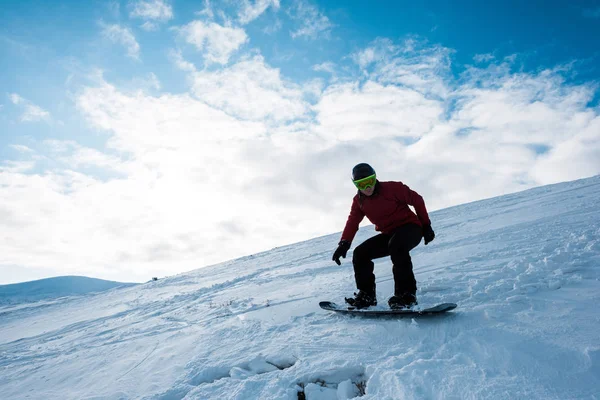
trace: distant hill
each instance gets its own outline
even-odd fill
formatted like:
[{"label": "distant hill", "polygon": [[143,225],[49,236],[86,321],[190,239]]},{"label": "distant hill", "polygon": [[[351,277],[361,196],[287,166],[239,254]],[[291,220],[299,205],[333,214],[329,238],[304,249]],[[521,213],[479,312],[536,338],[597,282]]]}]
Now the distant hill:
[{"label": "distant hill", "polygon": [[118,287],[123,287],[135,285],[135,283],[124,283],[104,280],[80,276],[62,276],[14,284],[4,285],[0,285],[0,305],[25,303],[58,298],[67,296],[80,295],[104,291]]}]

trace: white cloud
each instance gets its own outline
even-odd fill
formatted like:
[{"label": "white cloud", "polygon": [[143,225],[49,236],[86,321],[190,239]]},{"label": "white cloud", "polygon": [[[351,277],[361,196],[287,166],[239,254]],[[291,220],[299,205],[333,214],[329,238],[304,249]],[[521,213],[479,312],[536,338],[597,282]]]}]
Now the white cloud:
[{"label": "white cloud", "polygon": [[158,30],[159,26],[159,25],[153,22],[147,21],[140,26],[143,30],[148,31],[154,31]]},{"label": "white cloud", "polygon": [[281,30],[283,26],[283,24],[280,19],[276,19],[275,22],[270,25],[265,26],[262,30],[263,33],[268,35],[272,35]]},{"label": "white cloud", "polygon": [[47,155],[41,156],[63,164],[63,165],[73,170],[77,170],[83,167],[99,167],[107,171],[121,171],[125,169],[126,163],[120,158],[114,155],[110,155],[99,150],[79,145],[76,141],[70,140],[63,140],[49,139],[43,141],[43,148]]},{"label": "white cloud", "polygon": [[139,93],[129,95],[121,92],[111,85],[105,84],[99,87],[87,89],[78,99],[78,107],[96,127],[115,133],[109,142],[111,147],[123,152],[139,154],[164,148],[185,149],[192,143],[200,147],[208,141],[233,140],[262,135],[262,125],[257,123],[242,123],[220,111],[210,107],[204,103],[193,99],[188,96],[178,96],[164,95],[157,98]]},{"label": "white cloud", "polygon": [[593,99],[596,88],[592,85],[567,85],[561,75],[570,69],[566,66],[535,73],[512,73],[509,61],[480,68],[472,67],[457,81],[450,72],[451,50],[435,46],[427,46],[414,39],[398,44],[382,38],[353,57],[363,74],[357,81],[331,85],[325,90],[315,109],[319,124],[314,130],[329,142],[333,151],[341,144],[359,160],[373,160],[388,177],[404,180],[426,195],[435,194],[427,203],[436,208],[515,191],[523,188],[596,174],[600,172],[600,144],[597,139],[598,113],[586,105]]},{"label": "white cloud", "polygon": [[381,138],[397,138],[401,140],[415,140],[427,134],[439,120],[439,116],[443,113],[443,105],[438,101],[428,99],[422,94],[411,89],[402,88],[390,85],[385,86],[374,82],[368,82],[361,86],[355,83],[336,85],[328,88],[323,94],[320,101],[315,107],[317,112],[319,125],[318,130],[323,137],[328,137],[334,142],[371,140]]},{"label": "white cloud", "polygon": [[76,169],[89,166],[100,167],[109,170],[115,170],[117,171],[125,169],[121,159],[117,157],[108,155],[105,153],[95,149],[78,146],[70,156],[60,159],[71,167],[71,168]]},{"label": "white cloud", "polygon": [[169,54],[172,60],[179,69],[183,71],[190,72],[195,72],[196,68],[193,63],[186,61],[183,57],[180,51],[174,50],[170,50]]},{"label": "white cloud", "polygon": [[134,59],[139,60],[140,51],[140,47],[135,37],[129,28],[125,28],[118,25],[112,24],[114,25],[103,25],[102,35],[114,43],[119,44],[123,46],[127,49],[127,55]]},{"label": "white cloud", "polygon": [[[354,163],[365,161],[373,164],[382,180],[401,180],[424,195],[430,210],[544,184],[600,173],[599,110],[586,106],[596,93],[592,85],[570,85],[563,78],[565,67],[533,73],[513,72],[507,63],[474,66],[457,79],[449,71],[452,51],[438,46],[427,46],[414,39],[398,43],[381,39],[353,55],[359,74],[346,76],[341,66],[333,70],[341,76],[340,82],[326,86],[321,80],[293,83],[258,55],[215,70],[199,70],[175,50],[170,54],[177,66],[190,74],[191,94],[151,95],[144,91],[118,88],[98,76],[98,83],[81,91],[76,98],[78,109],[92,126],[107,135],[106,149],[92,149],[71,141],[44,141],[46,156],[58,164],[42,173],[32,174],[33,161],[2,163],[0,177],[0,205],[10,211],[0,219],[0,225],[10,226],[11,239],[3,241],[0,264],[15,264],[122,280],[145,279],[154,275],[169,275],[249,253],[342,230],[354,190],[348,176]],[[21,106],[25,100],[16,94],[10,99]],[[93,168],[112,175],[106,179]],[[333,67],[327,63],[316,69]]]},{"label": "white cloud", "polygon": [[64,153],[79,146],[76,141],[70,140],[64,140],[48,139],[43,141],[44,149],[47,149],[50,153],[57,154]]},{"label": "white cloud", "polygon": [[18,105],[24,103],[25,101],[22,97],[15,93],[9,94],[9,96],[12,103],[16,105]]},{"label": "white cloud", "polygon": [[210,0],[204,0],[204,7],[201,11],[194,13],[197,15],[205,18],[209,20],[215,19],[214,18],[214,12],[212,8]]},{"label": "white cloud", "polygon": [[366,69],[372,64],[378,62],[382,63],[392,59],[398,53],[396,45],[389,39],[376,39],[371,46],[359,51],[351,56],[361,69]]},{"label": "white cloud", "polygon": [[242,4],[242,8],[239,13],[239,20],[241,24],[246,24],[254,20],[264,13],[269,7],[271,7],[276,10],[280,7],[280,0],[243,0]]},{"label": "white cloud", "polygon": [[312,98],[318,100],[323,92],[325,85],[325,83],[323,79],[316,78],[306,82],[302,87],[303,91],[307,98]]},{"label": "white cloud", "polygon": [[352,55],[353,59],[361,69],[363,74],[373,80],[383,83],[397,85],[410,88],[429,96],[446,97],[451,90],[448,84],[448,80],[451,73],[450,68],[450,58],[452,50],[439,46],[428,46],[416,39],[410,38],[398,44],[388,39],[377,39],[367,48]]},{"label": "white cloud", "polygon": [[[446,127],[447,131],[428,136],[415,146],[426,159],[449,167],[454,163],[453,169],[462,170],[463,178],[478,183],[478,197],[496,195],[517,190],[521,187],[558,182],[564,177],[573,178],[587,176],[600,172],[600,163],[597,157],[600,153],[600,143],[589,138],[598,115],[585,106],[593,97],[592,87],[565,85],[560,74],[549,69],[538,74],[510,73],[507,68],[499,71],[492,67],[493,73],[488,75],[484,69],[470,75],[471,79],[453,93],[459,100]],[[532,148],[541,146],[550,149],[548,154],[537,154]],[[467,191],[456,199],[464,201],[473,193],[473,187],[470,195]],[[483,87],[478,73],[484,74],[487,78]],[[470,128],[464,136],[459,133],[465,128]],[[475,164],[477,169],[467,168]]]},{"label": "white cloud", "polygon": [[[272,173],[262,169],[260,160],[270,156],[254,153],[265,136],[265,125],[254,122],[242,122],[185,95],[153,97],[138,93],[127,95],[106,84],[99,87],[87,89],[76,99],[80,109],[94,125],[110,133],[109,146],[116,152],[128,155],[128,161],[68,142],[53,141],[46,143],[49,149],[57,151],[57,157],[68,163],[68,168],[43,175],[25,175],[14,170],[0,176],[0,184],[4,185],[0,200],[13,214],[23,229],[3,249],[0,262],[58,269],[67,272],[76,270],[109,277],[113,268],[128,268],[131,275],[143,279],[156,270],[172,273],[202,266],[223,259],[223,251],[230,257],[260,250],[263,246],[282,244],[281,235],[291,229],[280,217],[283,210],[275,211],[261,197],[251,194],[258,188],[251,183],[261,174],[267,181]],[[121,178],[102,182],[75,170],[89,164],[117,169],[125,175]],[[275,236],[259,241],[248,241],[245,235],[267,230]],[[19,249],[24,243],[36,243],[35,249],[22,253]],[[238,244],[225,250],[218,244],[226,240]],[[296,207],[298,216],[309,210],[300,204]],[[275,221],[267,221],[262,216],[274,213]],[[269,158],[280,161],[283,155],[279,152]]]},{"label": "white cloud", "polygon": [[161,89],[162,87],[161,83],[157,76],[151,72],[144,76],[140,76],[133,79],[131,83],[133,90],[141,90],[150,91],[154,90],[157,91]]},{"label": "white cloud", "polygon": [[543,184],[577,179],[583,177],[597,175],[600,171],[600,123],[600,117],[596,115],[594,118],[591,114],[586,116],[580,115],[576,116],[582,129],[576,131],[572,131],[570,136],[561,139],[552,148],[548,154],[543,155],[535,165],[530,173],[537,181]]},{"label": "white cloud", "polygon": [[211,63],[226,64],[233,53],[248,41],[248,37],[243,29],[227,27],[212,22],[206,23],[202,21],[194,21],[180,29],[181,34],[187,42],[195,46],[198,50],[202,51],[207,62]]},{"label": "white cloud", "polygon": [[25,99],[16,93],[11,93],[13,94],[9,94],[9,99],[14,105],[18,106],[23,110],[19,118],[20,122],[30,122],[45,121],[49,121],[51,116],[49,112],[37,105]]},{"label": "white cloud", "polygon": [[20,118],[22,122],[32,122],[49,119],[50,113],[38,106],[31,104],[27,104],[24,111]]},{"label": "white cloud", "polygon": [[300,23],[300,27],[290,33],[292,38],[306,37],[311,39],[315,39],[318,37],[328,37],[333,25],[326,16],[319,11],[317,7],[303,0],[298,0],[289,15]]},{"label": "white cloud", "polygon": [[[10,174],[18,174],[30,172],[35,166],[35,161],[12,161],[8,160],[4,161],[0,165],[0,172],[7,175]],[[2,182],[1,178],[0,182]]]},{"label": "white cloud", "polygon": [[336,64],[332,62],[323,62],[325,63],[318,64],[313,66],[312,68],[314,71],[327,72],[331,74],[335,75],[335,70]]},{"label": "white cloud", "polygon": [[138,0],[131,3],[131,7],[130,18],[138,18],[160,22],[164,22],[173,18],[173,10],[168,1],[162,0]]},{"label": "white cloud", "polygon": [[22,145],[13,145],[15,144],[8,146],[10,147],[21,153],[30,153],[34,151],[30,148],[26,146]]},{"label": "white cloud", "polygon": [[149,87],[156,90],[160,90],[162,86],[157,76],[153,73],[149,73],[148,76],[147,80],[145,81],[148,86]]},{"label": "white cloud", "polygon": [[494,61],[495,57],[492,53],[487,53],[485,54],[478,54],[473,57],[474,61],[475,61],[479,63]]},{"label": "white cloud", "polygon": [[[108,83],[86,89],[77,97],[77,105],[89,122],[109,135],[108,148],[119,156],[83,147],[72,141],[44,141],[51,158],[62,162],[63,167],[43,174],[31,175],[14,168],[0,175],[0,202],[9,210],[14,238],[5,244],[0,256],[0,263],[55,269],[64,273],[79,273],[121,280],[144,279],[148,276],[170,274],[203,266],[228,258],[303,239],[308,231],[313,236],[327,232],[324,227],[335,219],[331,213],[312,209],[321,202],[318,196],[310,196],[314,189],[303,173],[321,162],[317,150],[324,148],[321,139],[306,131],[307,125],[286,123],[272,128],[261,122],[241,121],[186,95],[149,96],[141,92],[125,94]],[[287,91],[277,72],[262,65],[257,71],[271,78],[271,88],[293,98],[296,94]],[[90,165],[105,169],[117,170],[120,174],[117,179],[99,180],[80,170]],[[335,200],[324,205],[329,211]],[[329,191],[339,185],[332,184],[325,189]],[[310,213],[316,220],[302,218]],[[247,240],[258,235],[262,240]],[[34,250],[25,244],[36,243]],[[234,245],[224,247],[223,241]]]},{"label": "white cloud", "polygon": [[208,104],[240,118],[252,120],[287,121],[303,117],[308,111],[309,105],[303,100],[304,92],[302,88],[284,80],[279,71],[266,65],[263,58],[258,56],[237,63],[226,69],[214,72],[200,71],[193,75],[193,93]]}]

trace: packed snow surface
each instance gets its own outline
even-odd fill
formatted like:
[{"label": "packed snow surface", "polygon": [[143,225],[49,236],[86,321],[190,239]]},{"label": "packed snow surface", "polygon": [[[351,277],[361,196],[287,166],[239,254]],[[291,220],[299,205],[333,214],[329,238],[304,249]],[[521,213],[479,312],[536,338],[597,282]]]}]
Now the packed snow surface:
[{"label": "packed snow surface", "polygon": [[[421,308],[448,301],[459,304],[457,309],[441,316],[412,319],[349,317],[318,308],[319,300],[341,301],[355,290],[350,252],[340,267],[330,260],[340,234],[318,238],[146,284],[24,308],[0,307],[0,396],[5,399],[381,399],[600,399],[600,177],[549,186],[434,212],[431,216],[437,237],[430,245],[417,247],[412,253],[419,287],[418,296]],[[384,308],[393,286],[390,261],[387,257],[376,261],[379,308]],[[352,247],[375,233],[371,226],[361,229]]]}]

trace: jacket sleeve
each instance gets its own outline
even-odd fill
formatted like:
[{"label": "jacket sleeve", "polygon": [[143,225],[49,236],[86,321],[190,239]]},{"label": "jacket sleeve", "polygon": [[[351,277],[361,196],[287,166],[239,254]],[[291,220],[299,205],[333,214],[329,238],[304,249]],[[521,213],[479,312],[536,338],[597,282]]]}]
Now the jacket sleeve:
[{"label": "jacket sleeve", "polygon": [[341,240],[345,240],[351,243],[352,242],[357,231],[358,231],[360,222],[363,220],[365,215],[362,210],[359,203],[358,196],[355,196],[352,203],[351,210],[342,235]]},{"label": "jacket sleeve", "polygon": [[416,192],[412,190],[406,185],[400,182],[398,182],[396,193],[397,198],[402,201],[414,207],[418,217],[420,221],[423,226],[431,224],[425,204],[423,197]]}]

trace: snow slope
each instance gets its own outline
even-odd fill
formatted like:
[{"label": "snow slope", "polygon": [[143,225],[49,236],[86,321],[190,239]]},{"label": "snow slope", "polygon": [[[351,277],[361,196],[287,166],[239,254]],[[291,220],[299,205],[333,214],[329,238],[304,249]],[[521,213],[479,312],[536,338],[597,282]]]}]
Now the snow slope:
[{"label": "snow slope", "polygon": [[[412,252],[419,289],[418,296],[422,307],[445,301],[458,303],[458,309],[444,316],[414,319],[344,317],[318,308],[319,299],[340,301],[354,290],[350,257],[338,267],[330,258],[339,237],[337,233],[154,282],[39,307],[4,312],[0,306],[0,392],[5,399],[300,399],[600,399],[600,211],[600,175],[443,210],[431,214],[437,237],[431,245],[418,247]],[[391,265],[387,258],[375,263],[381,308],[392,291]],[[359,231],[355,244],[374,234],[372,226]]]},{"label": "snow slope", "polygon": [[132,283],[123,283],[79,276],[62,276],[15,284],[0,285],[0,304],[18,304],[26,302],[54,299],[67,296],[82,295],[91,293],[100,292],[118,287],[136,285]]}]

